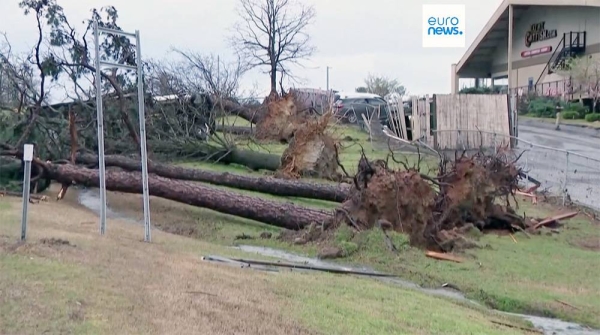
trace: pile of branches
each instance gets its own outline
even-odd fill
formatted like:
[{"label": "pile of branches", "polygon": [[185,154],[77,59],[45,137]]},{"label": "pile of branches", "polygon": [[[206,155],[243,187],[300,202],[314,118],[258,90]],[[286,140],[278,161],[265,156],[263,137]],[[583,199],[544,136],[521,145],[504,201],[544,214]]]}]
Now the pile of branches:
[{"label": "pile of branches", "polygon": [[465,235],[470,229],[487,230],[523,230],[527,228],[525,217],[518,216],[510,203],[522,175],[521,170],[515,166],[516,160],[512,160],[500,150],[498,154],[487,154],[481,151],[471,157],[464,153],[455,155],[454,159],[441,158],[437,176],[433,177],[420,173],[418,167],[410,167],[391,156],[394,161],[405,165],[405,170],[393,170],[388,167],[389,160],[370,161],[363,155],[360,160],[352,194],[341,208],[342,218],[336,223],[345,222],[360,230],[379,227],[409,234],[412,245],[446,252],[476,246]]}]

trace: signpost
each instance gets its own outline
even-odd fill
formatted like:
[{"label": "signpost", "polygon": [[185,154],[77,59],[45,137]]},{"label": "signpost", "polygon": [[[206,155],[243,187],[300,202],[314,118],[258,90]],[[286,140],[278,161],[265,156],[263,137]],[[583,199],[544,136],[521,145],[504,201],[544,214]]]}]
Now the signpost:
[{"label": "signpost", "polygon": [[21,241],[25,241],[27,232],[27,225],[28,207],[30,195],[30,189],[31,167],[33,156],[33,144],[25,144],[24,147],[23,162],[24,160],[24,170],[22,208],[22,220]]},{"label": "signpost", "polygon": [[[104,136],[103,123],[102,89],[101,84],[102,67],[123,69],[136,71],[137,75],[138,97],[138,108],[140,132],[140,146],[143,195],[144,221],[145,232],[144,239],[147,243],[151,241],[148,176],[146,135],[145,126],[145,109],[143,83],[140,38],[139,31],[132,33],[107,28],[99,27],[98,22],[94,21],[93,25],[95,45],[95,56],[96,68],[95,75],[98,134],[98,141],[100,201],[100,234],[104,236],[106,229],[106,198]],[[112,34],[136,39],[136,66],[102,61],[100,57],[100,46],[99,37],[100,33]]]}]

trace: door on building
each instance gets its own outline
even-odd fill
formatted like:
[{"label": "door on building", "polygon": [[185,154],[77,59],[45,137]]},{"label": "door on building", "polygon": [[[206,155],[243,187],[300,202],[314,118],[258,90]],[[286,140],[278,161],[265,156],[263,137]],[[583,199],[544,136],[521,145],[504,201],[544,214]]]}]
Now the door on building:
[{"label": "door on building", "polygon": [[528,91],[532,91],[533,89],[534,83],[534,79],[533,77],[529,77],[528,80]]}]

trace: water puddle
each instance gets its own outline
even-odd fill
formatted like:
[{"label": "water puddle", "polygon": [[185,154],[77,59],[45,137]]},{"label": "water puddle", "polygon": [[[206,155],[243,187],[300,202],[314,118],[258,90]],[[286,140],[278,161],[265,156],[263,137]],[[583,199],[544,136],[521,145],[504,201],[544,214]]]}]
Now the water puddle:
[{"label": "water puddle", "polygon": [[[308,271],[321,270],[325,268],[338,270],[346,272],[355,272],[374,279],[411,289],[415,289],[429,294],[452,298],[481,306],[478,302],[467,299],[461,292],[446,288],[424,288],[412,282],[396,277],[386,276],[368,267],[362,266],[350,266],[303,256],[272,248],[245,245],[241,245],[234,248],[246,252],[280,259],[290,263],[308,266],[303,269],[293,269],[297,271]],[[560,334],[569,335],[600,335],[600,331],[587,328],[577,324],[556,319],[503,312],[497,312],[521,317],[531,322],[535,328],[548,335]],[[79,189],[78,202],[98,215],[100,211],[99,189]],[[257,264],[250,265],[242,261],[238,261],[223,257],[211,256],[205,260],[223,263],[242,268],[249,267],[265,271],[278,272],[283,269]],[[140,221],[119,213],[107,207],[107,218],[123,220],[134,223],[140,223]],[[369,277],[366,273],[374,274]],[[307,268],[314,267],[314,269]]]},{"label": "water puddle", "polygon": [[[245,252],[257,254],[263,256],[272,257],[284,260],[288,262],[317,267],[359,272],[371,272],[377,274],[381,274],[370,268],[361,266],[356,267],[334,263],[298,255],[284,251],[272,248],[246,245],[241,245],[234,248]],[[572,322],[568,322],[557,319],[505,312],[495,310],[496,312],[508,315],[521,317],[531,322],[535,328],[547,335],[561,334],[568,335],[600,335],[600,331],[591,329]],[[373,276],[368,277],[410,289],[415,289],[428,294],[452,298],[479,306],[483,306],[480,303],[466,298],[461,292],[452,289],[444,288],[424,288],[417,284],[397,277]],[[267,271],[276,271],[276,269],[268,268]],[[238,262],[239,264],[243,264],[243,262]]]},{"label": "water puddle", "polygon": [[[233,248],[246,252],[281,259],[289,262],[321,268],[337,269],[343,271],[348,271],[364,273],[383,274],[369,267],[363,266],[350,266],[321,260],[298,255],[276,249],[265,247],[246,245],[240,245]],[[417,289],[435,295],[453,298],[468,301],[460,292],[451,289],[443,288],[424,288],[412,282],[404,280],[400,278],[391,276],[365,275],[371,278],[408,288]]]},{"label": "water puddle", "polygon": [[[101,208],[100,200],[99,189],[83,188],[79,190],[78,198],[78,202],[85,207],[92,211],[99,216],[100,214],[100,206]],[[111,209],[107,203],[107,208],[106,213],[107,219],[116,219],[130,222],[135,223],[142,223],[139,221],[131,218],[127,216],[117,212]]]}]

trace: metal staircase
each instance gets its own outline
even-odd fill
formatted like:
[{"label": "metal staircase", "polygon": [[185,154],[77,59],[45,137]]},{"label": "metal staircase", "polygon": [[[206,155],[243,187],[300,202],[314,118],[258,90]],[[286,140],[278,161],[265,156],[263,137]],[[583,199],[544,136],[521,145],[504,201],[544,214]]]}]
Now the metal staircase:
[{"label": "metal staircase", "polygon": [[584,53],[586,48],[586,31],[582,32],[574,32],[564,33],[562,38],[559,42],[535,84],[536,86],[540,82],[545,75],[554,73],[558,69],[564,69],[566,65],[566,61],[570,58],[578,56]]}]

